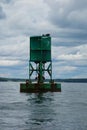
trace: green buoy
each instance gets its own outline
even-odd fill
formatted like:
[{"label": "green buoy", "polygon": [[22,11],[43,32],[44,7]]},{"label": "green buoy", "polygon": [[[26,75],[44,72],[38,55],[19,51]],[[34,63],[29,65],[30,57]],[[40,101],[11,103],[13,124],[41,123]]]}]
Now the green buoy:
[{"label": "green buoy", "polygon": [[[21,83],[20,86],[20,92],[32,93],[45,92],[49,92],[47,91],[54,92],[61,92],[61,84],[59,83],[55,83],[53,79],[52,81],[52,68],[51,51],[51,38],[49,34],[45,34],[47,35],[38,36],[34,36],[30,37],[30,52],[29,69],[29,80],[26,81],[26,83]],[[49,76],[49,81],[47,80],[46,82],[45,76],[46,78],[45,74],[48,74]],[[34,77],[35,81],[32,80],[32,76]]]}]

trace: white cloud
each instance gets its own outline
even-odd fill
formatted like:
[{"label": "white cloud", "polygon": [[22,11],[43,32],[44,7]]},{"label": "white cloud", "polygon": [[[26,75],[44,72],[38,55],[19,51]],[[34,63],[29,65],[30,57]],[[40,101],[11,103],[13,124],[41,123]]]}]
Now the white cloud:
[{"label": "white cloud", "polygon": [[11,74],[6,72],[4,73],[0,73],[0,77],[9,77],[10,75]]},{"label": "white cloud", "polygon": [[[72,75],[78,75],[74,73],[77,71],[77,67],[71,65],[69,66],[68,64],[64,64],[63,61],[60,65],[60,62],[55,62],[57,63],[53,63],[53,76],[54,80],[56,78],[62,78],[60,77],[65,78],[70,78],[75,77]],[[56,75],[55,76],[55,74],[56,74]]]},{"label": "white cloud", "polygon": [[24,58],[28,59],[29,55],[28,57],[29,53],[29,37],[19,36],[20,37],[15,37],[7,38],[0,40],[1,44],[0,51],[0,56],[4,56],[2,58],[4,57],[5,59],[5,57],[14,59],[15,58],[19,57],[20,59],[22,56],[22,60]]},{"label": "white cloud", "polygon": [[86,58],[87,55],[84,55],[79,54],[79,52],[76,54],[67,54],[65,55],[63,54],[58,57],[59,60],[78,60],[87,59],[87,56]]},{"label": "white cloud", "polygon": [[43,26],[41,25],[45,24],[47,15],[47,12],[48,8],[47,10],[45,3],[44,5],[43,1],[39,0],[38,1],[34,0],[33,1],[29,0],[31,1],[25,0],[26,1],[22,0],[15,0],[15,3],[11,6],[9,5],[5,7],[5,8],[7,12],[8,19],[7,19],[9,26],[10,29],[19,34],[26,34],[31,35],[32,33],[35,34],[35,31],[33,30],[37,30],[36,32],[40,33],[38,31],[41,26],[43,29]]},{"label": "white cloud", "polygon": [[53,59],[60,60],[87,60],[87,54],[86,49],[87,51],[87,45],[79,45],[81,46],[71,47],[66,48],[68,47],[53,47],[52,53],[53,55]]},{"label": "white cloud", "polygon": [[3,60],[0,60],[0,66],[10,66],[17,65],[21,62],[17,60],[17,61],[4,60]]}]

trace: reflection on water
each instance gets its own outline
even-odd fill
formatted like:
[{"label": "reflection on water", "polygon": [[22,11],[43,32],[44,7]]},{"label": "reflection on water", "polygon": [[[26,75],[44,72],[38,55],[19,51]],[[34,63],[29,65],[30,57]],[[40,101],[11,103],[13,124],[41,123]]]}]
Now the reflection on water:
[{"label": "reflection on water", "polygon": [[[37,93],[33,94],[26,94],[28,97],[27,101],[31,101],[37,103],[37,104],[42,103],[44,103],[44,101],[49,102],[49,101],[53,101],[54,100],[53,97],[53,93]],[[50,96],[49,97],[49,95],[50,95]]]},{"label": "reflection on water", "polygon": [[52,106],[51,108],[52,101],[53,103],[53,98],[54,98],[52,93],[46,94],[39,93],[39,94],[26,95],[28,96],[27,102],[28,101],[30,105],[29,106],[29,113],[31,113],[29,116],[28,121],[27,119],[26,124],[28,124],[30,128],[35,128],[33,127],[37,128],[36,127],[40,129],[41,128],[46,129],[46,125],[48,126],[52,125],[53,117],[55,114],[53,108]]}]

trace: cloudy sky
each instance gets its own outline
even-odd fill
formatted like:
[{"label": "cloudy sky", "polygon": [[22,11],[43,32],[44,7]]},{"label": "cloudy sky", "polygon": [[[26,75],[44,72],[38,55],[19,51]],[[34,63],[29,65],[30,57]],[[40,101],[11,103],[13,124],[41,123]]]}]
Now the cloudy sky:
[{"label": "cloudy sky", "polygon": [[28,70],[29,48],[29,37],[33,35],[40,35],[48,33],[50,33],[52,37],[52,50],[53,72],[53,78],[87,78],[87,0],[33,0],[0,0],[0,77],[26,78],[28,77]]}]

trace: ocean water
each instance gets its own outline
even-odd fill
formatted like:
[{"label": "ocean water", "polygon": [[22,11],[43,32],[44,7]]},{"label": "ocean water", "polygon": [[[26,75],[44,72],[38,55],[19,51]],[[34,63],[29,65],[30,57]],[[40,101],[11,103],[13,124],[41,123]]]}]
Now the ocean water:
[{"label": "ocean water", "polygon": [[62,92],[60,92],[50,93],[50,92],[42,94],[34,94],[20,93],[20,83],[18,82],[0,82],[0,130],[87,130],[87,84],[85,83],[62,83]]}]

